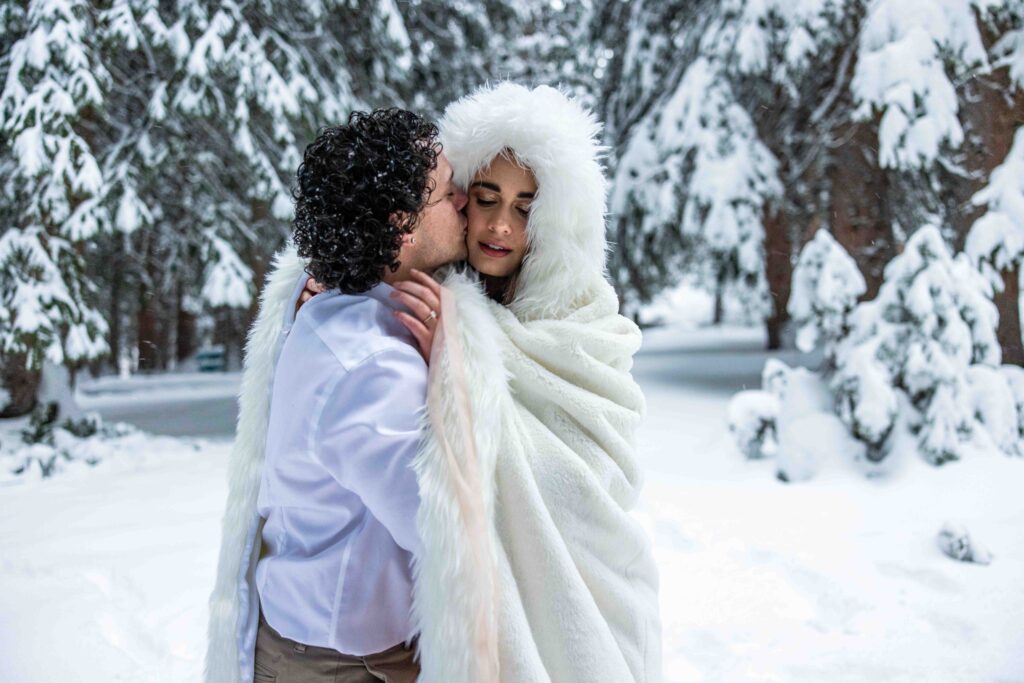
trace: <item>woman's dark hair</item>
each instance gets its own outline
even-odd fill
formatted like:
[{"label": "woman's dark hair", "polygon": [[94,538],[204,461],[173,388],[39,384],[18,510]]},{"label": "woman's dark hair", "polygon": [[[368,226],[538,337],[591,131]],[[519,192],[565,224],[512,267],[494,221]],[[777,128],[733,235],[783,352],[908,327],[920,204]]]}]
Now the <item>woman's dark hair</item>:
[{"label": "woman's dark hair", "polygon": [[380,282],[385,268],[395,271],[399,266],[398,256],[403,234],[412,232],[432,188],[429,175],[436,166],[440,147],[437,127],[412,112],[393,108],[350,114],[347,124],[321,129],[315,141],[306,148],[293,193],[295,201],[294,240],[299,255],[310,259],[307,272],[326,288],[338,288],[344,293],[362,293]]}]

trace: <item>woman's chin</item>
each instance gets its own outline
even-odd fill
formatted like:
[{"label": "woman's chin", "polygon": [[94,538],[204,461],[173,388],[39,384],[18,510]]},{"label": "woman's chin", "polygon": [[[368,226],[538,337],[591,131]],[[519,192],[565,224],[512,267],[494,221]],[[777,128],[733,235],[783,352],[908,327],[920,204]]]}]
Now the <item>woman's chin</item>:
[{"label": "woman's chin", "polygon": [[495,264],[492,260],[470,252],[468,260],[470,264],[479,274],[490,277],[502,278],[510,275],[509,269]]}]

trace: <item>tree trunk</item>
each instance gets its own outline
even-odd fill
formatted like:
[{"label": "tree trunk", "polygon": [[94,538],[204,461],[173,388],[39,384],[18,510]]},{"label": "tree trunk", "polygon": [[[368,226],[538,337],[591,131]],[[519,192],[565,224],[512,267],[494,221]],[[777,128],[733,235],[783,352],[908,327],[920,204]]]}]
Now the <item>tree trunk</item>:
[{"label": "tree trunk", "polygon": [[109,311],[108,316],[108,344],[111,351],[112,362],[115,369],[120,367],[122,333],[121,323],[124,274],[123,256],[124,252],[124,236],[119,234],[114,236],[115,249],[111,265],[112,270]]},{"label": "tree trunk", "polygon": [[41,378],[41,371],[27,368],[27,355],[23,353],[8,354],[4,359],[0,371],[0,383],[9,395],[7,406],[0,406],[0,418],[20,417],[29,413],[35,408]]},{"label": "tree trunk", "polygon": [[775,350],[783,347],[783,329],[789,318],[787,307],[790,294],[793,268],[792,255],[792,247],[787,217],[780,209],[766,208],[764,213],[766,277],[773,308],[772,312],[766,320],[767,349]]},{"label": "tree trunk", "polygon": [[139,297],[139,305],[137,315],[137,332],[138,366],[139,371],[157,369],[159,362],[159,355],[156,314],[154,308],[153,295],[149,292],[140,290]]},{"label": "tree trunk", "polygon": [[[1004,162],[1013,143],[1015,132],[1024,121],[1024,94],[1011,83],[1009,67],[1005,66],[981,77],[967,79],[960,95],[966,138],[973,143],[965,145],[966,167],[972,173],[953,184],[955,197],[961,210],[953,214],[953,221],[957,236],[956,249],[961,250],[974,223],[985,212],[985,207],[976,207],[969,199],[990,181],[992,170]],[[1019,303],[1019,286],[1020,264],[1011,269],[1000,272],[1004,285],[1003,292],[995,294],[994,300],[999,312],[997,335],[1002,351],[1002,363],[1024,365],[1024,353],[1022,349]],[[980,23],[984,45],[988,48],[1004,33],[1003,29]]]},{"label": "tree trunk", "polygon": [[714,304],[712,325],[719,325],[722,323],[724,315],[723,304],[723,293],[722,278],[718,278],[714,294]]},{"label": "tree trunk", "polygon": [[997,338],[1002,350],[1002,363],[1024,366],[1024,351],[1022,347],[1021,326],[1019,312],[1020,293],[1019,288],[1020,267],[1018,266],[1011,270],[1005,270],[1001,273],[1004,285],[1003,292],[996,294],[994,299],[999,312],[999,325],[997,331]]},{"label": "tree trunk", "polygon": [[884,267],[899,252],[893,236],[891,215],[888,209],[888,176],[877,164],[875,132],[869,125],[853,123],[837,133],[837,138],[852,134],[846,144],[836,149],[829,171],[831,206],[831,232],[835,239],[853,258],[865,280],[866,291],[860,300],[869,300],[875,297],[883,281]]},{"label": "tree trunk", "polygon": [[196,350],[197,346],[196,323],[196,316],[184,308],[184,284],[179,282],[176,300],[177,304],[176,329],[176,360],[180,362],[192,355]]}]

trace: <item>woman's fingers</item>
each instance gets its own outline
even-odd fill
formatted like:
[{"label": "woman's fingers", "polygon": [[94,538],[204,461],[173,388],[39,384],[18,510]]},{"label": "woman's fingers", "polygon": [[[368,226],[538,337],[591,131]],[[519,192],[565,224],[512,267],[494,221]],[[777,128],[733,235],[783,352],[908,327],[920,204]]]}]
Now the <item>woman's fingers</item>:
[{"label": "woman's fingers", "polygon": [[429,364],[431,350],[440,312],[440,285],[424,273],[414,269],[410,280],[402,281],[394,284],[395,291],[390,296],[408,308],[410,312],[396,312],[396,316],[414,336],[425,361]]},{"label": "woman's fingers", "polygon": [[395,312],[395,315],[404,326],[412,333],[418,344],[421,355],[429,365],[430,355],[434,335],[433,331],[421,322],[405,312]]},{"label": "woman's fingers", "polygon": [[424,286],[409,282],[401,282],[395,284],[395,292],[391,293],[392,298],[404,304],[416,318],[432,327],[435,323],[440,312],[440,299],[430,290]]},{"label": "woman's fingers", "polygon": [[302,305],[309,301],[312,297],[321,292],[326,291],[326,287],[316,281],[313,277],[309,277],[306,282],[303,290],[300,294],[295,307],[296,314]]},{"label": "woman's fingers", "polygon": [[428,288],[439,300],[441,296],[441,285],[429,275],[417,269],[411,269],[411,279],[420,284]]},{"label": "woman's fingers", "polygon": [[[397,292],[391,295],[393,299],[403,304],[416,319],[426,325],[432,326],[436,320],[436,309],[432,308],[421,300],[403,292]],[[435,315],[430,315],[433,310]]]},{"label": "woman's fingers", "polygon": [[426,286],[410,280],[398,282],[394,284],[395,289],[417,299],[427,306],[429,310],[437,310],[440,305],[440,299],[439,295]]}]

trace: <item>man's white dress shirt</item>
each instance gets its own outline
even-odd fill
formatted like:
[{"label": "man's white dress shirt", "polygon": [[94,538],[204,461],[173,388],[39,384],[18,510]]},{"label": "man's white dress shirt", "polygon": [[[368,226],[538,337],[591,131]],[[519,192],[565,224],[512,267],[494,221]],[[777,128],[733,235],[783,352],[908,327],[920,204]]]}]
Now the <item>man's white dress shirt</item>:
[{"label": "man's white dress shirt", "polygon": [[[419,502],[417,479],[411,466],[420,440],[419,422],[425,404],[427,369],[413,338],[391,312],[400,306],[387,296],[395,290],[383,282],[363,295],[345,295],[333,290],[319,294],[303,305],[293,321],[285,320],[285,337],[275,369],[264,468],[257,508],[266,521],[262,533],[263,550],[254,575],[262,609],[268,623],[283,636],[305,644],[331,648],[350,655],[366,655],[382,651],[414,636],[410,613],[412,593],[411,559],[420,550],[415,518]],[[306,281],[303,274],[292,299],[293,304]]]}]

